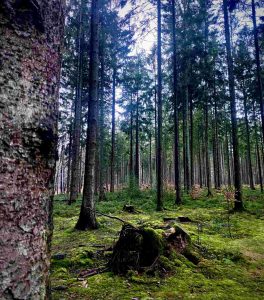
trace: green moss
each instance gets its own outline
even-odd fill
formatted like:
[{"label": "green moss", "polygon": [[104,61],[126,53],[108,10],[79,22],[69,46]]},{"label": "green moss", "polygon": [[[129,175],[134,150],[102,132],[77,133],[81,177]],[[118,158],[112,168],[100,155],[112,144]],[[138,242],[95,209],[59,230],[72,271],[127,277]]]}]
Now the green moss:
[{"label": "green moss", "polygon": [[163,268],[167,271],[173,271],[175,269],[175,265],[174,261],[172,261],[166,257],[164,256],[160,256],[159,258],[159,262],[162,268]]},{"label": "green moss", "polygon": [[219,265],[215,260],[210,260],[202,259],[197,266],[198,268],[197,270],[203,274],[206,278],[211,279],[223,278],[224,276],[223,271]]},{"label": "green moss", "polygon": [[[157,237],[154,248],[159,250],[163,247],[160,241],[162,230],[154,230],[150,228],[163,226],[163,217],[176,217],[180,215],[185,215],[203,225],[198,240],[197,223],[181,224],[182,228],[189,233],[193,242],[199,244],[199,250],[202,254],[197,266],[180,254],[172,252],[169,257],[165,257],[165,252],[161,256],[162,263],[171,271],[164,278],[139,275],[135,272],[126,277],[115,276],[108,272],[87,278],[87,285],[76,279],[80,271],[105,265],[108,258],[98,245],[111,246],[113,242],[117,240],[122,224],[118,221],[103,217],[99,217],[100,228],[96,231],[77,232],[73,229],[77,221],[81,200],[69,207],[64,200],[64,196],[58,197],[54,204],[54,231],[52,245],[52,254],[61,253],[67,253],[65,260],[52,260],[51,287],[66,286],[68,290],[60,291],[53,290],[53,299],[67,299],[85,300],[116,299],[129,300],[133,298],[162,300],[173,299],[199,299],[203,300],[218,299],[225,300],[264,299],[263,283],[264,279],[264,199],[259,190],[253,191],[245,188],[243,192],[245,202],[246,212],[230,215],[232,238],[228,237],[226,225],[227,221],[226,207],[223,195],[217,192],[212,199],[206,199],[204,190],[200,198],[194,201],[184,193],[184,205],[176,208],[174,204],[174,193],[166,192],[165,206],[171,210],[163,212],[155,212],[155,191],[140,192],[133,198],[129,192],[107,193],[108,202],[97,203],[97,210],[109,214],[118,216],[137,226],[143,226],[147,231],[146,235]],[[123,213],[122,208],[125,203],[130,203],[142,213],[133,215]]]},{"label": "green moss", "polygon": [[149,277],[145,275],[133,275],[130,277],[130,281],[136,283],[141,284],[145,284],[149,285],[150,284],[159,284],[160,280],[158,279],[153,278],[152,276],[150,277]]},{"label": "green moss", "polygon": [[146,247],[150,249],[153,253],[157,253],[159,255],[163,253],[164,245],[163,239],[161,235],[155,230],[151,228],[144,228],[142,232],[143,237],[144,241],[145,244],[149,246]]}]

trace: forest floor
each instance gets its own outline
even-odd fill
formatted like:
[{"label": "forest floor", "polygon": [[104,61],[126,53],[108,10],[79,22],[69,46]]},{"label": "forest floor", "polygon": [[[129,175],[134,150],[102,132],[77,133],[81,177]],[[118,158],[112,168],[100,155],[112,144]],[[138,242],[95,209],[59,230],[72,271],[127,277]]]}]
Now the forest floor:
[{"label": "forest floor", "polygon": [[[85,278],[79,278],[80,272],[106,265],[111,253],[104,250],[112,246],[118,238],[122,225],[120,221],[101,216],[97,218],[101,227],[97,230],[81,232],[73,229],[78,217],[81,200],[69,207],[63,195],[56,196],[54,203],[54,231],[52,243],[52,258],[51,281],[53,299],[57,300],[68,299],[82,300],[90,299],[94,300],[105,299],[129,300],[202,299],[264,299],[264,196],[258,191],[252,191],[244,189],[245,212],[233,214],[227,213],[227,205],[221,192],[214,192],[215,197],[207,199],[203,191],[198,199],[193,200],[188,196],[184,195],[184,204],[179,207],[173,206],[174,198],[173,192],[166,192],[165,197],[165,206],[169,209],[162,212],[155,212],[155,195],[154,191],[134,192],[125,191],[107,194],[108,201],[96,204],[99,212],[119,217],[137,226],[143,226],[153,227],[164,224],[163,217],[172,217],[185,216],[196,222],[178,224],[189,233],[194,243],[198,243],[203,253],[201,260],[196,265],[184,258],[169,262],[171,266],[170,271],[162,277],[141,275],[130,271],[127,276],[119,276],[106,272]],[[140,212],[136,214],[130,214],[122,211],[124,204],[133,204]],[[228,220],[229,214],[230,220],[230,227]]]}]

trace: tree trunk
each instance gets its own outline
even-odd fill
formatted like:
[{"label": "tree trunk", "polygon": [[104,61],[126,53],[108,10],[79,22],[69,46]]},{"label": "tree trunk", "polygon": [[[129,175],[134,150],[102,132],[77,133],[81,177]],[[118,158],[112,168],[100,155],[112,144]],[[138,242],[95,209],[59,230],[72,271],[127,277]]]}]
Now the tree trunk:
[{"label": "tree trunk", "polygon": [[238,211],[243,210],[242,192],[241,177],[240,170],[239,149],[238,134],[237,121],[236,110],[235,87],[235,83],[233,69],[233,61],[231,52],[230,35],[229,23],[228,10],[227,0],[223,0],[224,17],[226,48],[227,56],[228,74],[229,88],[230,98],[231,112],[232,134],[233,147],[234,163],[234,174],[235,196],[235,203],[234,210]]},{"label": "tree trunk", "polygon": [[245,88],[244,90],[244,87],[242,88],[243,92],[243,102],[245,119],[246,131],[246,139],[247,153],[248,171],[250,172],[248,172],[250,187],[253,191],[255,189],[254,184],[253,178],[252,163],[251,155],[250,138],[250,133],[248,117],[247,104],[247,98]]},{"label": "tree trunk", "polygon": [[261,192],[263,192],[263,185],[262,170],[262,166],[261,162],[259,146],[258,139],[257,127],[256,120],[255,106],[253,103],[253,117],[254,127],[255,135],[256,151],[257,161],[258,169],[259,185],[260,183]]},{"label": "tree trunk", "polygon": [[34,1],[34,7],[31,1],[11,1],[0,1],[0,87],[0,179],[0,195],[1,200],[0,223],[0,242],[1,246],[0,255],[0,299],[49,299],[49,289],[50,243],[52,231],[52,206],[57,142],[58,90],[60,79],[60,46],[63,35],[63,20],[64,4],[57,0],[48,1]]},{"label": "tree trunk", "polygon": [[214,144],[215,168],[215,187],[216,189],[220,189],[221,185],[220,178],[220,162],[219,149],[218,122],[218,117],[216,97],[215,84],[214,85]]},{"label": "tree trunk", "polygon": [[71,173],[70,196],[68,204],[70,205],[77,200],[79,188],[79,184],[80,170],[79,166],[80,148],[81,126],[82,104],[82,98],[83,76],[83,18],[84,0],[82,0],[80,4],[79,13],[79,21],[77,49],[78,56],[77,67],[77,77],[76,88],[75,109],[74,124],[73,128],[72,149],[72,156]]},{"label": "tree trunk", "polygon": [[256,13],[255,4],[255,0],[251,0],[252,14],[253,26],[254,38],[255,50],[256,62],[257,70],[256,68],[257,74],[258,92],[260,108],[261,110],[262,132],[262,137],[264,142],[264,110],[263,91],[261,75],[260,55],[260,49],[258,39],[258,32],[256,20]]},{"label": "tree trunk", "polygon": [[210,197],[212,196],[212,191],[211,174],[211,166],[210,162],[209,143],[209,139],[208,128],[209,124],[208,120],[209,116],[208,109],[208,100],[206,100],[205,109],[205,149],[206,147],[205,152],[206,167],[207,185],[207,196]]},{"label": "tree trunk", "polygon": [[150,131],[149,138],[149,180],[150,188],[152,188],[153,179],[152,172],[152,136]]},{"label": "tree trunk", "polygon": [[71,175],[72,156],[72,123],[70,124],[69,133],[69,148],[68,153],[67,170],[67,193],[69,196],[70,192]]},{"label": "tree trunk", "polygon": [[115,113],[116,93],[116,67],[114,67],[113,70],[113,82],[112,101],[112,122],[111,141],[111,149],[110,168],[110,192],[114,192],[115,178]]},{"label": "tree trunk", "polygon": [[199,172],[199,184],[201,189],[203,186],[203,179],[202,166],[201,151],[201,144],[199,140],[198,156]]},{"label": "tree trunk", "polygon": [[133,163],[133,107],[133,96],[131,93],[130,112],[130,144],[129,161],[129,180],[130,188],[132,188],[134,178]]},{"label": "tree trunk", "polygon": [[184,163],[185,183],[185,189],[187,193],[190,192],[191,187],[190,186],[190,169],[189,150],[189,136],[188,115],[189,117],[188,108],[188,97],[189,99],[188,92],[188,87],[187,83],[188,79],[187,78],[187,74],[185,74],[185,83],[183,99],[183,138],[184,158]]},{"label": "tree trunk", "polygon": [[180,167],[179,162],[180,164],[179,142],[179,128],[178,105],[178,97],[177,93],[178,85],[177,62],[176,35],[176,19],[175,4],[175,0],[172,0],[171,6],[172,10],[172,31],[173,53],[173,94],[174,100],[173,104],[174,110],[174,163],[175,181],[175,185],[176,195],[175,202],[176,204],[180,204],[182,202],[181,198],[181,194],[180,171]]},{"label": "tree trunk", "polygon": [[135,170],[134,175],[135,173],[135,180],[136,188],[139,188],[139,180],[140,174],[139,168],[140,170],[139,153],[139,102],[138,91],[136,94],[136,131],[135,148]]},{"label": "tree trunk", "polygon": [[106,199],[104,184],[105,184],[105,175],[106,169],[105,171],[104,152],[105,135],[104,120],[105,116],[104,109],[104,104],[105,106],[104,99],[105,71],[105,61],[104,57],[105,53],[105,37],[104,30],[102,27],[102,35],[100,49],[101,70],[100,81],[101,79],[100,86],[100,108],[99,112],[100,124],[99,136],[100,134],[99,145],[99,167],[100,165],[99,172],[99,201],[105,201]]},{"label": "tree trunk", "polygon": [[157,117],[158,121],[157,136],[157,210],[159,211],[163,210],[163,191],[162,156],[162,83],[161,54],[161,0],[157,0],[157,8],[158,26],[157,31],[158,29],[157,48],[157,66],[158,72],[157,76],[158,80],[157,89]]},{"label": "tree trunk", "polygon": [[193,122],[193,102],[189,91],[190,99],[189,98],[190,105],[190,186],[192,187],[194,184],[194,147],[193,149],[194,145],[193,128],[194,127]]},{"label": "tree trunk", "polygon": [[227,172],[228,186],[230,189],[231,185],[231,177],[230,162],[229,152],[228,131],[226,126],[225,135],[226,151],[227,167]]},{"label": "tree trunk", "polygon": [[97,223],[95,213],[95,161],[97,145],[97,124],[98,86],[98,77],[99,55],[99,0],[92,0],[91,9],[91,26],[89,71],[89,89],[88,112],[88,123],[86,147],[86,156],[85,167],[84,184],[83,197],[81,209],[78,221],[76,225],[76,229],[81,230],[85,230],[89,228],[93,229],[97,228]]}]

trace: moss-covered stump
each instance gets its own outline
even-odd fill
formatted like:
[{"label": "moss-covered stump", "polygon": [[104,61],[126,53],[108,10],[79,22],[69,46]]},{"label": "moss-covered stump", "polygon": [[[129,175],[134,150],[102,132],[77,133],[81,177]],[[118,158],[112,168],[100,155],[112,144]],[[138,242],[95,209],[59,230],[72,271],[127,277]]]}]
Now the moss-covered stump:
[{"label": "moss-covered stump", "polygon": [[109,262],[109,268],[116,274],[126,274],[128,270],[135,270],[141,272],[160,267],[161,265],[164,270],[164,264],[163,262],[165,258],[170,258],[172,253],[177,253],[184,256],[196,264],[199,260],[192,250],[193,247],[189,235],[180,227],[178,225],[160,233],[151,228],[137,228],[128,224],[124,224],[120,233],[119,239],[114,247],[112,256]]},{"label": "moss-covered stump", "polygon": [[127,204],[123,206],[123,211],[125,212],[132,213],[132,214],[136,213],[135,207],[132,205],[127,205]]}]

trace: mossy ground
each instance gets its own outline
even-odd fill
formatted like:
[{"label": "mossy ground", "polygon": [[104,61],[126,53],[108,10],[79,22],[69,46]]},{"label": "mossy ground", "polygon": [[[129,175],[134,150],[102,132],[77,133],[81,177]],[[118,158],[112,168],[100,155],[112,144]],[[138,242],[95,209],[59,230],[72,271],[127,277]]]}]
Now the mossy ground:
[{"label": "mossy ground", "polygon": [[[96,204],[99,212],[115,215],[137,226],[144,225],[151,227],[157,227],[164,224],[163,217],[187,216],[196,222],[181,225],[190,235],[193,242],[199,243],[203,257],[197,266],[183,257],[176,255],[169,260],[164,258],[164,264],[169,265],[171,272],[162,277],[156,276],[139,275],[132,271],[126,276],[116,276],[111,273],[107,272],[86,278],[82,281],[77,280],[80,271],[105,265],[110,253],[106,251],[100,251],[100,246],[111,245],[117,240],[122,224],[118,221],[104,217],[97,217],[101,227],[97,230],[81,232],[73,229],[78,217],[81,200],[69,207],[64,200],[65,196],[61,195],[56,197],[54,203],[54,231],[52,245],[52,254],[65,253],[66,257],[60,260],[52,259],[51,280],[54,300],[69,299],[81,300],[86,299],[105,299],[109,300],[114,299],[126,300],[137,299],[143,300],[184,299],[264,299],[264,197],[258,190],[254,191],[245,188],[243,195],[246,209],[243,213],[230,214],[231,236],[228,229],[227,206],[224,200],[224,196],[219,192],[212,198],[207,199],[204,192],[198,199],[193,200],[188,196],[184,195],[184,204],[178,208],[174,206],[174,194],[168,191],[165,195],[165,205],[169,210],[161,212],[155,212],[155,192],[149,191],[132,193],[125,191],[107,195],[108,201]],[[137,214],[129,214],[121,211],[124,204],[132,204],[141,212]],[[197,223],[201,224],[199,234]]]}]

